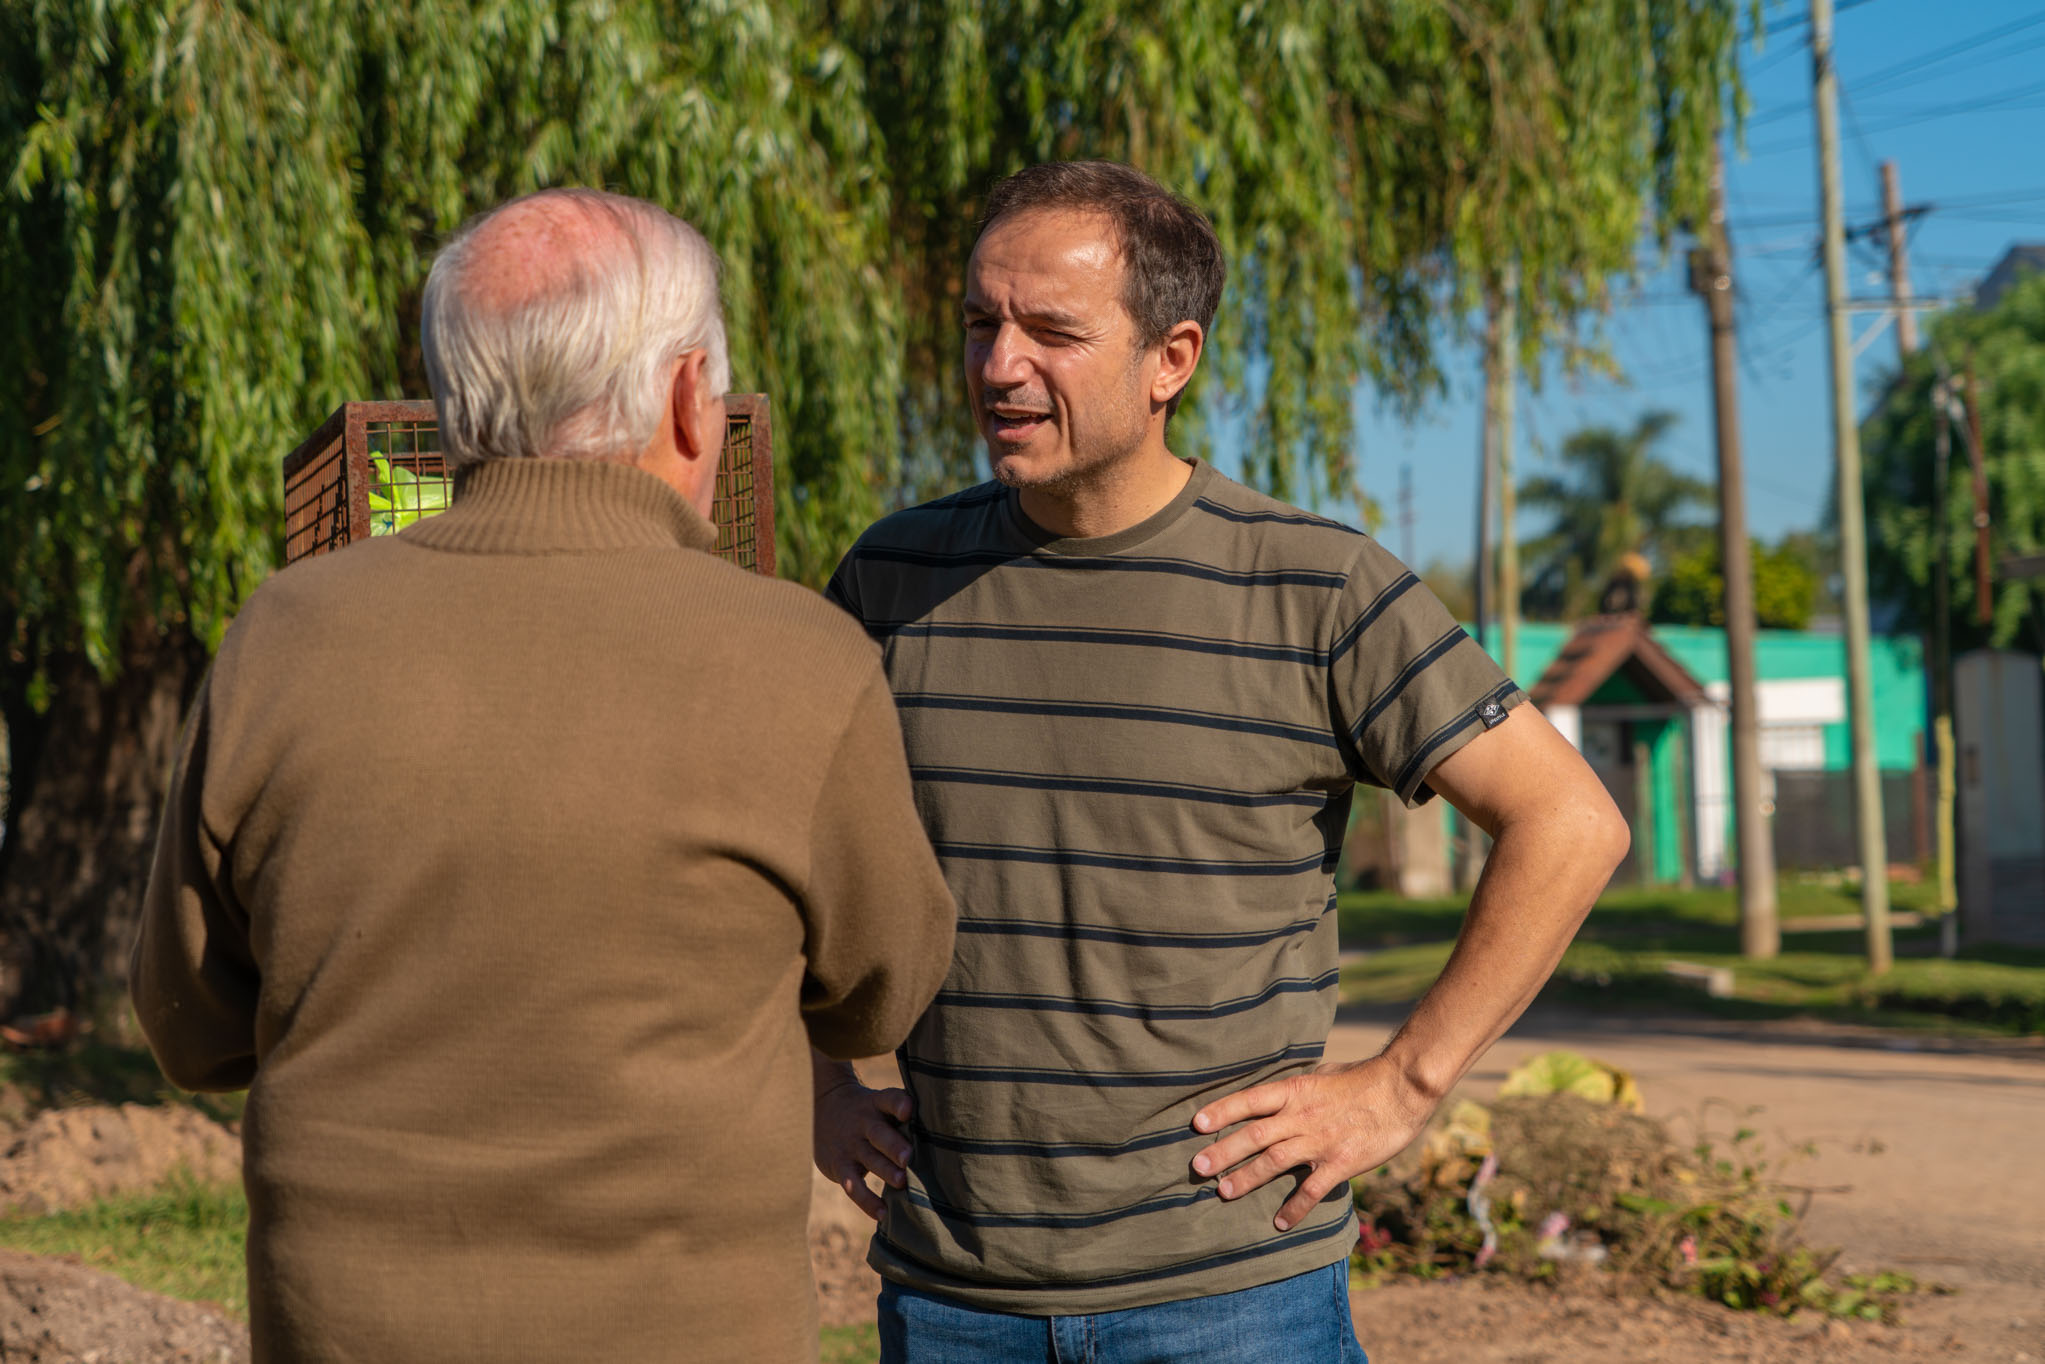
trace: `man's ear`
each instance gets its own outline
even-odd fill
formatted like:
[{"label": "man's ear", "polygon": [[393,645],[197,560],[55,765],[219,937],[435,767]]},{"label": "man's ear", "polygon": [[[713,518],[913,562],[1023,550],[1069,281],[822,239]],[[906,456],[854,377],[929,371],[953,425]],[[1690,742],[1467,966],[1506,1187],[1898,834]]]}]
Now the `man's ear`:
[{"label": "man's ear", "polygon": [[712,438],[705,420],[706,411],[717,396],[710,393],[707,382],[707,350],[699,348],[687,352],[677,361],[670,390],[669,419],[672,425],[677,453],[686,460],[696,460],[721,451],[722,435],[721,425]]},{"label": "man's ear", "polygon": [[1170,402],[1187,386],[1195,371],[1204,347],[1204,332],[1198,323],[1188,320],[1175,325],[1159,345],[1160,364],[1152,383],[1151,400],[1160,405]]}]

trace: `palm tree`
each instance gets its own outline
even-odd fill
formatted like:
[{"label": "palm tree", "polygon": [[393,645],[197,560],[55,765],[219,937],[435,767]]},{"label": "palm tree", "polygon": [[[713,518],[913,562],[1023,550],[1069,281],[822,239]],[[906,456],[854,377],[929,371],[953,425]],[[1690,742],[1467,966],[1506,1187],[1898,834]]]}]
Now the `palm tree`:
[{"label": "palm tree", "polygon": [[1677,471],[1657,455],[1656,446],[1678,419],[1671,411],[1649,411],[1627,433],[1606,427],[1583,428],[1566,438],[1559,452],[1563,472],[1524,479],[1518,496],[1522,507],[1555,513],[1549,532],[1524,544],[1523,556],[1529,566],[1522,603],[1529,614],[1568,617],[1589,611],[1605,577],[1625,553],[1643,553],[1656,569],[1665,568],[1673,552],[1704,529],[1684,514],[1711,506],[1712,485]]}]

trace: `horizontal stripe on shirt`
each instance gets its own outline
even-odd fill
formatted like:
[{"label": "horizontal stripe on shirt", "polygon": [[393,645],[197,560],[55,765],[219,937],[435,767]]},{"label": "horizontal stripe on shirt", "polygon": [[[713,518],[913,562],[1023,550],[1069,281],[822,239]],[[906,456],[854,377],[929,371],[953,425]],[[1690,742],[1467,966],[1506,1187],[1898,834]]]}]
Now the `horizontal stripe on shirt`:
[{"label": "horizontal stripe on shirt", "polygon": [[1243,642],[1229,639],[1156,631],[1089,627],[1013,626],[987,622],[876,621],[865,624],[869,635],[878,640],[905,638],[964,638],[1036,643],[1059,643],[1156,648],[1261,661],[1293,663],[1317,667],[1326,665],[1326,658],[1318,648]]},{"label": "horizontal stripe on shirt", "polygon": [[906,1195],[912,1202],[936,1212],[944,1219],[976,1227],[1059,1228],[1087,1228],[1103,1226],[1148,1214],[1179,1209],[1219,1198],[1218,1192],[1211,1186],[1178,1194],[1149,1199],[1125,1207],[1089,1213],[1033,1213],[978,1211],[965,1209],[933,1199],[923,1190],[909,1190]]},{"label": "horizontal stripe on shirt", "polygon": [[1334,988],[1339,982],[1339,969],[1313,978],[1281,978],[1257,993],[1207,1004],[1189,1005],[1155,1005],[1138,1002],[952,990],[941,991],[934,1000],[934,1005],[960,1008],[1018,1009],[1135,1018],[1147,1021],[1165,1021],[1221,1017],[1250,1011],[1287,994],[1315,993]]},{"label": "horizontal stripe on shirt", "polygon": [[911,778],[920,782],[953,783],[1088,794],[1117,794],[1253,808],[1281,806],[1325,807],[1333,797],[1324,792],[1298,791],[1272,793],[1231,791],[1213,787],[1090,776],[1062,776],[955,767],[911,766]]},{"label": "horizontal stripe on shirt", "polygon": [[1020,551],[998,550],[948,552],[915,550],[902,547],[860,544],[848,554],[847,561],[875,561],[931,568],[1012,566],[1022,568],[1062,571],[1174,575],[1241,587],[1309,586],[1340,590],[1347,582],[1347,574],[1300,569],[1274,569],[1228,570],[1189,560],[1127,556],[1094,557],[1053,555],[1027,556]]},{"label": "horizontal stripe on shirt", "polygon": [[1324,1041],[1295,1045],[1232,1064],[1188,1070],[1102,1072],[1030,1067],[994,1067],[948,1064],[927,1060],[911,1054],[904,1055],[905,1068],[919,1074],[965,1082],[1002,1083],[1033,1083],[1101,1088],[1194,1086],[1245,1077],[1266,1066],[1296,1060],[1317,1060],[1323,1053]]},{"label": "horizontal stripe on shirt", "polygon": [[1076,866],[1173,874],[1229,876],[1288,876],[1310,871],[1331,869],[1340,849],[1332,849],[1301,858],[1278,861],[1256,860],[1226,860],[1111,853],[1107,852],[932,840],[932,845],[940,859],[1022,862],[1071,867]]},{"label": "horizontal stripe on shirt", "polygon": [[1198,949],[1259,946],[1316,930],[1336,904],[1331,896],[1328,908],[1319,918],[1298,920],[1266,930],[1235,932],[1150,931],[1115,928],[1111,926],[1036,920],[1016,920],[962,917],[957,923],[958,934],[1055,938],[1070,941],[1090,941],[1141,947]]},{"label": "horizontal stripe on shirt", "polygon": [[1109,1157],[1197,1142],[1204,1145],[1214,1140],[1211,1135],[1197,1132],[1189,1124],[1142,1134],[1117,1143],[1031,1140],[971,1137],[937,1131],[912,1123],[911,1133],[913,1140],[951,1151],[981,1155],[1023,1156],[1032,1158]]},{"label": "horizontal stripe on shirt", "polygon": [[897,709],[944,709],[1001,714],[1075,718],[1115,719],[1211,729],[1276,737],[1329,748],[1339,747],[1336,739],[1325,730],[1232,714],[1106,702],[1045,701],[1023,698],[903,691],[896,694]]}]

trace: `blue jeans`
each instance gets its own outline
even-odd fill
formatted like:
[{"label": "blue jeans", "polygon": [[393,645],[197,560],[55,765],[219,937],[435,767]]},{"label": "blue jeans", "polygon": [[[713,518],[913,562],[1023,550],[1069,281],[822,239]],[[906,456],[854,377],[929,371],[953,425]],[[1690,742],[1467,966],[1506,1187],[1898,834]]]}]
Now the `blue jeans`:
[{"label": "blue jeans", "polygon": [[879,1298],[880,1364],[1369,1364],[1353,1330],[1348,1297],[1347,1261],[1281,1281],[1235,1292],[1090,1315],[1043,1317],[987,1311],[885,1280]]}]

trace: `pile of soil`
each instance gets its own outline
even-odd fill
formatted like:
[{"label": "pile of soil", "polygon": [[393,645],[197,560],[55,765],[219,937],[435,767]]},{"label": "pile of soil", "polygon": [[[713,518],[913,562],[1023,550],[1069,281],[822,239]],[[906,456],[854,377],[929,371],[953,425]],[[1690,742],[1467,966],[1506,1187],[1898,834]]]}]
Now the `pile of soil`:
[{"label": "pile of soil", "polygon": [[115,1107],[98,1105],[46,1110],[6,1134],[0,1154],[0,1212],[37,1215],[79,1207],[110,1196],[148,1192],[181,1170],[206,1183],[240,1178],[240,1141],[236,1134],[187,1107],[126,1104]]},{"label": "pile of soil", "polygon": [[23,1255],[0,1248],[0,1364],[243,1364],[251,1357],[247,1328],[205,1305],[183,1302],[140,1290],[115,1277],[63,1259]]}]

